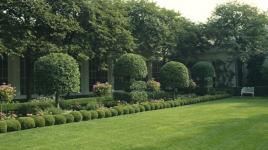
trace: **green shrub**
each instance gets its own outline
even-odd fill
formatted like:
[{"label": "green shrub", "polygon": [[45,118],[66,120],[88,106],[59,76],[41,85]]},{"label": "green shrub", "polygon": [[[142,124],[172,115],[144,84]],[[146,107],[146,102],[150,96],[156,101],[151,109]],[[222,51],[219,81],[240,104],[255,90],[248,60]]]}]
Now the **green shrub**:
[{"label": "green shrub", "polygon": [[128,106],[124,106],[123,108],[123,112],[124,116],[125,114],[129,114],[129,107]]},{"label": "green shrub", "polygon": [[136,113],[140,112],[140,108],[139,105],[133,105],[132,107],[134,108],[135,112]]},{"label": "green shrub", "polygon": [[130,90],[133,91],[143,91],[147,90],[147,87],[146,82],[142,81],[136,81],[132,82],[132,83],[130,87]]},{"label": "green shrub", "polygon": [[113,99],[117,101],[123,101],[130,102],[131,101],[131,97],[129,92],[121,91],[114,91],[113,94]]},{"label": "green shrub", "polygon": [[99,108],[99,104],[95,103],[89,103],[86,105],[86,109],[89,110],[95,110]]},{"label": "green shrub", "polygon": [[55,125],[64,124],[65,124],[67,120],[65,116],[61,114],[56,115],[54,116],[55,120]]},{"label": "green shrub", "polygon": [[164,109],[165,107],[165,102],[159,102],[160,108],[160,109]]},{"label": "green shrub", "polygon": [[113,117],[112,116],[112,111],[111,113],[110,109],[104,109],[105,114],[105,118]]},{"label": "green shrub", "polygon": [[118,76],[124,76],[129,77],[132,79],[141,79],[146,77],[148,72],[147,73],[147,68],[146,63],[143,57],[139,55],[135,54],[132,54],[128,53],[130,54],[125,54],[121,56],[118,60],[115,65],[115,75]]},{"label": "green shrub", "polygon": [[16,94],[16,90],[15,87],[10,86],[12,85],[0,85],[0,100],[7,102],[11,102],[14,98]]},{"label": "green shrub", "polygon": [[21,130],[21,125],[19,121],[14,119],[9,119],[11,120],[6,120],[7,126],[7,130],[8,132],[13,131],[17,131]]},{"label": "green shrub", "polygon": [[100,119],[105,117],[105,113],[104,110],[98,109],[100,110],[97,110],[99,120]]},{"label": "green shrub", "polygon": [[130,114],[136,113],[135,112],[135,111],[134,107],[130,105],[129,107],[128,105],[129,113]]},{"label": "green shrub", "polygon": [[7,131],[7,125],[6,121],[0,121],[0,133],[6,133]]},{"label": "green shrub", "polygon": [[155,100],[164,99],[168,99],[173,98],[172,94],[168,93],[170,92],[160,91],[156,91],[152,92],[147,92],[148,98],[148,99]]},{"label": "green shrub", "polygon": [[148,103],[147,103],[143,104],[143,105],[145,109],[145,111],[150,111],[151,109],[151,105]]},{"label": "green shrub", "polygon": [[165,102],[164,105],[165,103],[165,108],[170,108],[171,106],[169,102]]},{"label": "green shrub", "polygon": [[112,85],[108,83],[102,83],[98,82],[94,85],[93,86],[93,93],[94,91],[95,95],[100,96],[106,96],[111,94],[112,90]]},{"label": "green shrub", "polygon": [[72,93],[76,93],[80,92],[80,75],[79,66],[76,60],[72,57],[67,54],[59,53],[51,53],[47,55],[42,57],[41,57],[36,61],[35,62],[34,66],[34,70],[36,90],[38,94],[50,95],[55,94],[56,98],[56,102],[58,106],[59,103],[59,96],[65,94]]},{"label": "green shrub", "polygon": [[70,123],[74,122],[74,116],[71,114],[64,114],[64,115],[66,119],[66,123]]},{"label": "green shrub", "polygon": [[53,107],[52,107],[45,109],[44,112],[49,115],[53,115],[62,114],[63,112],[63,110],[59,108]]},{"label": "green shrub", "polygon": [[[133,54],[125,54],[121,56],[115,64],[114,71],[116,77],[124,78],[125,80],[125,82],[119,86],[115,86],[115,88],[115,89],[119,89],[128,91],[130,86],[129,84],[131,80],[132,81],[138,79],[142,79],[146,77],[148,72],[147,73],[147,68],[146,63],[143,57],[139,55]],[[119,84],[116,82],[115,82],[115,85]],[[126,81],[127,80],[129,81]]]},{"label": "green shrub", "polygon": [[149,99],[148,98],[147,92],[143,91],[133,91],[131,92],[130,93],[131,101],[136,102],[143,102]]},{"label": "green shrub", "polygon": [[78,111],[74,111],[69,114],[72,114],[74,117],[74,122],[80,122],[83,118],[82,119],[82,114]]},{"label": "green shrub", "polygon": [[215,70],[213,66],[210,62],[200,61],[201,62],[197,62],[192,68],[192,76],[194,80],[197,84],[199,87],[197,91],[197,94],[201,95],[205,95],[205,94],[209,93],[210,90],[213,86],[213,77],[215,77]]},{"label": "green shrub", "polygon": [[151,109],[151,110],[155,110],[156,106],[155,107],[155,103],[149,102],[151,103],[147,103],[150,105]]},{"label": "green shrub", "polygon": [[183,64],[178,62],[172,61],[167,63],[160,69],[160,80],[161,84],[164,88],[164,89],[168,90],[172,89],[174,91],[177,89],[184,89],[188,87],[189,85],[189,75],[187,67]]},{"label": "green shrub", "polygon": [[115,109],[110,109],[110,110],[112,114],[112,116],[118,116],[118,111]]},{"label": "green shrub", "polygon": [[91,105],[92,109],[88,109],[91,110],[96,110],[99,106],[98,102],[99,103],[103,103],[111,101],[113,101],[113,98],[111,96],[107,96],[103,97],[92,97],[86,98],[70,99],[60,101],[60,107],[63,109],[68,109],[79,110],[75,108],[78,106],[79,107],[85,107],[85,108],[90,105]]},{"label": "green shrub", "polygon": [[21,127],[22,130],[27,129],[35,128],[35,123],[33,118],[29,117],[22,117],[18,118],[19,123],[20,121]]},{"label": "green shrub", "polygon": [[212,77],[212,79],[215,75],[215,70],[213,65],[209,62],[204,61],[200,61],[193,65],[192,70],[192,75],[194,78],[198,78],[203,79],[201,78]]},{"label": "green shrub", "polygon": [[157,109],[161,109],[161,104],[159,103],[155,103],[155,107],[156,111]]},{"label": "green shrub", "polygon": [[51,126],[55,124],[55,119],[53,115],[44,115],[45,123],[46,126]]},{"label": "green shrub", "polygon": [[45,120],[43,116],[33,116],[33,118],[35,123],[35,127],[44,127],[45,125]]},{"label": "green shrub", "polygon": [[144,112],[145,110],[145,109],[144,105],[138,105],[140,109],[140,112]]},{"label": "green shrub", "polygon": [[150,81],[147,81],[147,90],[151,92],[156,92],[160,91],[160,83],[156,81],[152,80],[148,80]]},{"label": "green shrub", "polygon": [[94,110],[95,111],[90,111],[91,113],[91,119],[98,119],[98,112]]},{"label": "green shrub", "polygon": [[84,121],[91,120],[91,112],[90,111],[82,110],[80,112],[82,115],[82,117]]},{"label": "green shrub", "polygon": [[167,102],[170,104],[170,107],[175,107],[175,103],[176,102],[172,101]]},{"label": "green shrub", "polygon": [[113,108],[116,109],[118,113],[118,115],[123,115],[124,114],[123,107],[121,106],[117,106]]}]

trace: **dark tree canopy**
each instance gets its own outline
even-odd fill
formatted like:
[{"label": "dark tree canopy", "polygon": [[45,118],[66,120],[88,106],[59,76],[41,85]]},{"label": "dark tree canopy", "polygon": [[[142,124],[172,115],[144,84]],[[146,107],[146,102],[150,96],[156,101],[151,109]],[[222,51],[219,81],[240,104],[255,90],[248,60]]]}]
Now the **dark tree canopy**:
[{"label": "dark tree canopy", "polygon": [[266,45],[267,47],[267,15],[263,12],[262,12],[257,8],[246,4],[242,4],[235,2],[231,3],[223,4],[218,6],[209,21],[207,25],[207,32],[209,33],[211,41],[216,48],[229,52],[234,58],[246,62],[250,57],[261,53],[265,53],[267,50]]}]

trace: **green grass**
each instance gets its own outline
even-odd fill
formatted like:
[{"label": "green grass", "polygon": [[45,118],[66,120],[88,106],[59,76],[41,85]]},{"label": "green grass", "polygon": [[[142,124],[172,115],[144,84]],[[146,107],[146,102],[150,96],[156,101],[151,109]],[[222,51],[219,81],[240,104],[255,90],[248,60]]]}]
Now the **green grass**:
[{"label": "green grass", "polygon": [[3,150],[27,149],[58,150],[62,149],[67,150],[79,150],[83,149],[88,150],[212,150],[265,150],[268,146],[268,99],[262,98],[230,98],[228,99],[192,105],[174,108],[141,113],[105,119],[70,124],[27,130],[17,132],[2,134],[0,136],[0,149]]}]

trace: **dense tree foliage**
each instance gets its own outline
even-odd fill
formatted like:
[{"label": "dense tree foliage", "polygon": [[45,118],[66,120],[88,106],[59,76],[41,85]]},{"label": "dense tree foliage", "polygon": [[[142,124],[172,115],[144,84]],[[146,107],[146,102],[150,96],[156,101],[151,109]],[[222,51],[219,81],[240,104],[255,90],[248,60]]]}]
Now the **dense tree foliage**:
[{"label": "dense tree foliage", "polygon": [[100,68],[108,71],[108,80],[112,85],[113,79],[113,63],[123,54],[131,52],[142,55],[146,59],[148,71],[148,79],[152,79],[153,62],[157,61],[163,64],[169,61],[179,61],[185,64],[192,64],[199,55],[212,49],[229,53],[237,63],[237,70],[242,69],[242,63],[248,62],[253,56],[265,54],[268,46],[267,25],[267,15],[256,8],[248,5],[235,2],[219,5],[207,23],[203,24],[196,24],[185,18],[178,12],[161,8],[155,3],[148,0],[38,0],[1,0],[0,5],[0,54],[18,55],[24,57],[26,61],[26,90],[28,97],[32,94],[33,69],[33,65],[37,58],[50,53],[58,52],[62,52],[70,55],[79,61],[95,58],[101,62]]},{"label": "dense tree foliage", "polygon": [[207,25],[207,30],[211,36],[210,40],[212,40],[214,46],[218,48],[226,51],[231,53],[235,59],[239,59],[245,63],[251,56],[262,53],[266,52],[265,42],[267,42],[267,30],[266,26],[268,21],[265,13],[260,11],[259,9],[246,4],[242,4],[235,2],[233,3],[229,3],[218,6],[209,21]]}]

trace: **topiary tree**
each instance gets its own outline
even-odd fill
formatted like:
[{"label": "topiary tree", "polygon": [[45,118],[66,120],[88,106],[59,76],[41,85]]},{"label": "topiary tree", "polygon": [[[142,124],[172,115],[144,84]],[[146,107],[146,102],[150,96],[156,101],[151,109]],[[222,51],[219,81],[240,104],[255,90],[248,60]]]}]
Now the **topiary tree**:
[{"label": "topiary tree", "polygon": [[147,68],[146,63],[143,57],[139,55],[128,53],[130,54],[125,54],[121,56],[118,60],[115,65],[114,72],[115,76],[119,77],[123,77],[126,82],[128,83],[125,83],[121,86],[125,86],[123,88],[121,87],[117,87],[120,89],[125,89],[129,88],[129,85],[130,81],[136,80],[138,79],[142,79],[146,77],[148,72],[147,73]]},{"label": "topiary tree", "polygon": [[210,62],[202,61],[195,63],[194,66],[192,68],[192,76],[194,80],[198,85],[201,90],[202,88],[202,94],[206,94],[213,85],[213,77],[215,77],[215,70],[213,66]]},{"label": "topiary tree", "polygon": [[160,82],[162,86],[165,90],[173,90],[174,94],[174,99],[175,97],[176,91],[179,89],[184,89],[188,87],[189,85],[189,73],[187,67],[183,64],[179,62],[172,61],[167,63],[160,69]]},{"label": "topiary tree", "polygon": [[80,77],[79,66],[76,60],[70,56],[66,54],[60,53],[52,53],[38,59],[35,63],[35,75],[36,89],[39,94],[50,95],[55,95],[55,99],[57,107],[59,107],[59,97],[64,94],[79,92],[80,90]]}]

